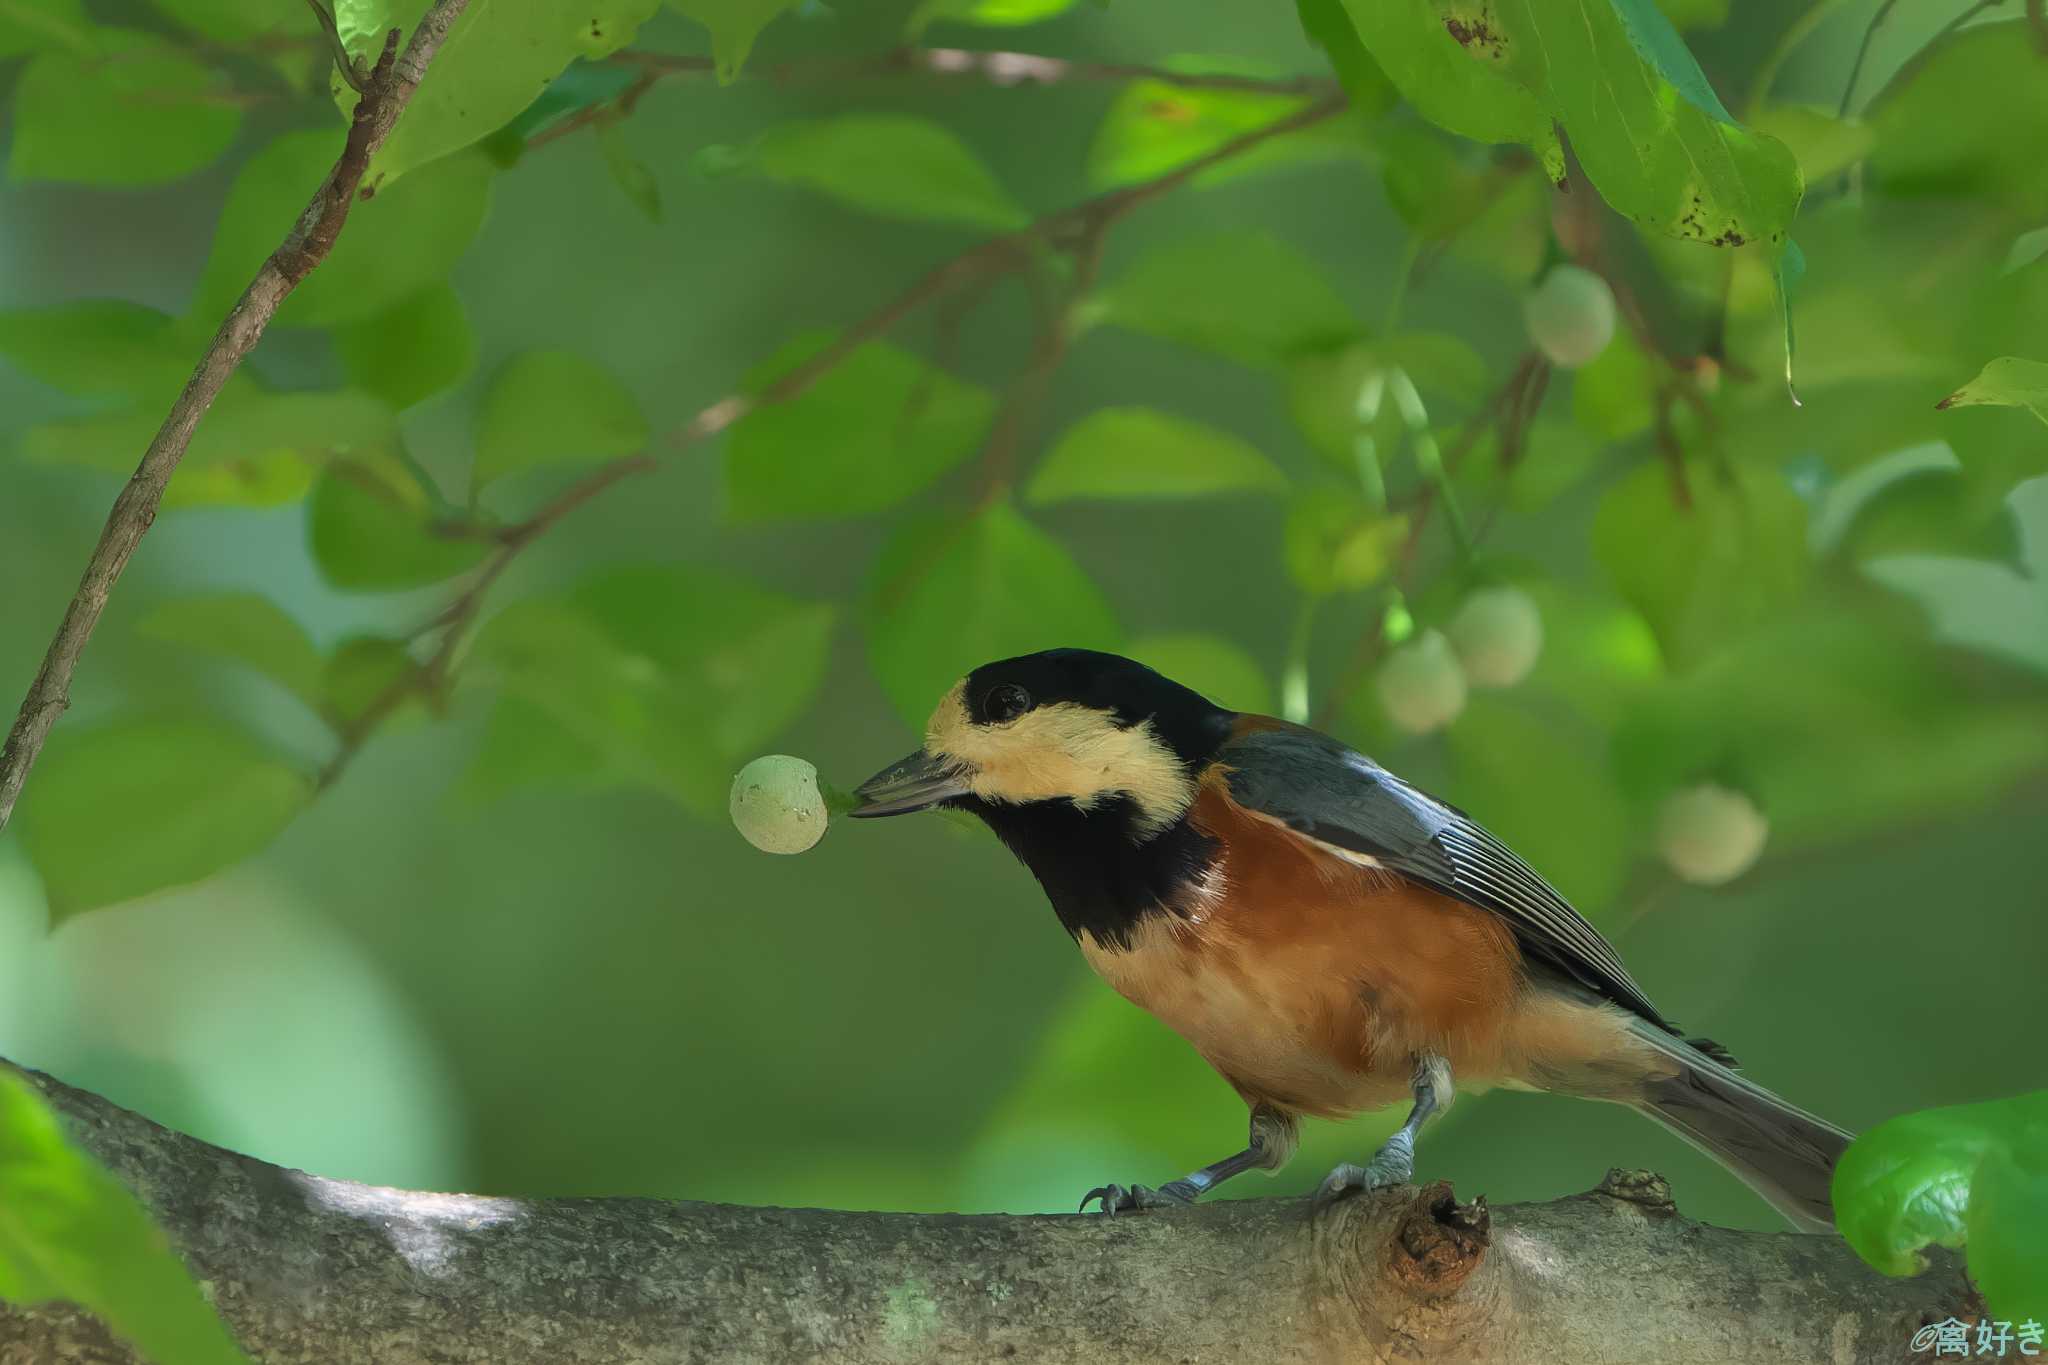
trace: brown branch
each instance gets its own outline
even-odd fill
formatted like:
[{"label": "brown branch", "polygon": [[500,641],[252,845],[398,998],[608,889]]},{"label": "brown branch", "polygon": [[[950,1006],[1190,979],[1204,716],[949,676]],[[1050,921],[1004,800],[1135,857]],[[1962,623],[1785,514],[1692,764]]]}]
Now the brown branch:
[{"label": "brown branch", "polygon": [[[1542,1204],[1458,1202],[1447,1183],[1384,1190],[1317,1209],[1301,1199],[1240,1200],[1121,1216],[902,1215],[615,1199],[527,1199],[413,1192],[329,1180],[237,1155],[163,1129],[100,1098],[0,1063],[0,1074],[20,1075],[57,1110],[70,1138],[139,1194],[252,1357],[263,1365],[362,1362],[398,1365],[582,1365],[801,1361],[819,1365],[913,1365],[989,1361],[1118,1365],[1172,1361],[1389,1362],[1747,1365],[1904,1359],[1921,1325],[1984,1313],[1951,1252],[1935,1252],[1931,1271],[1908,1281],[1881,1278],[1835,1237],[1716,1229],[1682,1216],[1658,1176],[1613,1170],[1596,1190]],[[65,1304],[0,1308],[0,1359],[140,1365],[140,1358],[86,1313]]]},{"label": "brown branch", "polygon": [[[879,339],[922,308],[1025,268],[1046,245],[1072,254],[1077,265],[1057,323],[1042,337],[1029,369],[1007,401],[984,463],[999,468],[1004,443],[1013,443],[1025,408],[1061,364],[1072,337],[1075,307],[1093,285],[1107,233],[1131,211],[1174,190],[1205,171],[1266,142],[1333,117],[1347,106],[1341,95],[1317,103],[1243,135],[1167,173],[1047,215],[1018,230],[990,238],[941,263],[835,337],[830,344],[756,393],[731,393],[703,409],[663,442],[670,454],[716,436],[757,409],[795,399],[869,341]],[[444,634],[422,670],[395,678],[341,734],[339,748],[319,777],[323,788],[335,782],[368,738],[405,702],[417,696],[438,697],[445,687],[461,637],[476,620],[486,594],[521,553],[565,517],[621,481],[658,467],[654,451],[643,451],[603,465],[570,486],[526,520],[507,527],[460,524],[440,527],[445,534],[491,540],[497,548],[475,577],[428,627]]]},{"label": "brown branch", "polygon": [[0,753],[0,829],[4,827],[48,735],[68,706],[71,679],[118,579],[155,518],[165,490],[204,415],[236,369],[255,346],[286,296],[325,258],[342,229],[374,153],[385,141],[467,0],[435,0],[401,54],[394,29],[368,78],[369,90],[357,104],[340,157],[278,249],[271,254],[229,312],[114,505],[83,576]]}]

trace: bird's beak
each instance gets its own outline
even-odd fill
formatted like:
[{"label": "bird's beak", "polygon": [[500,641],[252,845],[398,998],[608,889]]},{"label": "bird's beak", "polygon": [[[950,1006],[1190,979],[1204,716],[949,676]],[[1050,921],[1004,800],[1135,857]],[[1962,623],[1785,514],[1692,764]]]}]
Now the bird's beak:
[{"label": "bird's beak", "polygon": [[873,776],[857,788],[855,794],[859,802],[849,813],[855,817],[880,817],[922,810],[969,792],[966,770],[958,763],[937,758],[920,749]]}]

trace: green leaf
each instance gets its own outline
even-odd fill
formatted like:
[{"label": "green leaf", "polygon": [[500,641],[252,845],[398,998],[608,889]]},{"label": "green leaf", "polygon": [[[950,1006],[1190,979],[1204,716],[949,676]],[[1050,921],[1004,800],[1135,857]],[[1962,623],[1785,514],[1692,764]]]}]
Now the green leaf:
[{"label": "green leaf", "polygon": [[2048,1297],[2048,1241],[2040,1233],[2048,1223],[2048,1122],[2038,1117],[2028,1138],[1998,1146],[1987,1152],[1973,1176],[1967,1222],[1968,1270],[1993,1314],[2014,1319],[2034,1318],[2043,1299]]},{"label": "green leaf", "polygon": [[345,727],[359,720],[386,691],[406,677],[417,678],[424,670],[399,640],[376,636],[358,636],[341,641],[320,669],[318,709]]},{"label": "green leaf", "polygon": [[432,528],[437,511],[433,497],[404,462],[390,458],[336,461],[321,475],[308,502],[308,533],[314,559],[328,583],[345,590],[387,591],[436,583],[476,565],[489,553],[489,546],[477,540],[437,534]]},{"label": "green leaf", "polygon": [[1467,3],[1448,5],[1435,0],[1342,0],[1359,38],[1397,89],[1426,118],[1449,131],[1481,142],[1521,144],[1532,149],[1553,182],[1564,175],[1564,161],[1551,116],[1539,99],[1502,70],[1498,34],[1486,20],[1486,6]]},{"label": "green leaf", "polygon": [[446,283],[434,283],[367,319],[334,328],[335,349],[350,383],[379,397],[401,411],[461,382],[476,365],[477,341],[459,296]]},{"label": "green leaf", "polygon": [[[885,343],[863,344],[796,398],[756,409],[733,430],[726,456],[731,515],[743,520],[858,516],[886,509],[925,489],[980,447],[995,414],[994,396]],[[814,333],[792,342],[748,378],[748,390],[758,393],[822,349],[830,338]]]},{"label": "green leaf", "polygon": [[1434,130],[1420,126],[1395,126],[1382,129],[1375,138],[1381,155],[1382,182],[1389,202],[1409,228],[1425,240],[1442,240],[1454,236],[1483,213],[1496,191],[1497,170],[1470,162],[1462,148]]},{"label": "green leaf", "polygon": [[85,13],[83,0],[0,0],[0,59],[44,51],[61,51],[88,57],[95,54],[97,29]]},{"label": "green leaf", "polygon": [[184,26],[219,44],[243,44],[264,37],[314,39],[320,31],[310,9],[305,4],[283,5],[274,0],[153,0],[155,7]]},{"label": "green leaf", "polygon": [[1725,471],[1691,465],[1686,472],[1690,506],[1679,506],[1667,462],[1644,460],[1604,495],[1593,526],[1593,551],[1624,598],[1649,621],[1670,664],[1679,670],[1694,666],[1795,598],[1803,587],[1807,571],[1806,508],[1776,473],[1741,464]]},{"label": "green leaf", "polygon": [[766,132],[730,165],[780,183],[811,189],[858,209],[897,220],[941,222],[1001,230],[1020,228],[1030,220],[977,155],[949,129],[931,120],[896,114],[848,114],[825,119],[781,125]]},{"label": "green leaf", "polygon": [[210,653],[242,664],[274,680],[315,709],[320,709],[323,693],[321,656],[300,624],[267,597],[254,593],[225,592],[171,599],[158,604],[137,628],[147,636]]},{"label": "green leaf", "polygon": [[1721,27],[1728,18],[1731,0],[1657,0],[1658,6],[1676,29],[1684,30],[1699,28],[1713,29]]},{"label": "green leaf", "polygon": [[174,392],[191,372],[204,345],[183,333],[174,319],[151,308],[121,300],[97,299],[59,305],[0,312],[0,354],[21,370],[65,393],[80,396],[116,395],[137,398]]},{"label": "green leaf", "polygon": [[130,718],[55,734],[38,768],[34,794],[20,809],[24,846],[42,879],[53,920],[202,879],[264,849],[311,798],[311,781],[242,732],[204,718]]},{"label": "green leaf", "polygon": [[2026,268],[2048,255],[2048,226],[2023,233],[2016,237],[2008,251],[2001,273],[2009,275]]},{"label": "green leaf", "polygon": [[[252,378],[235,376],[202,420],[165,493],[166,508],[198,505],[273,506],[303,498],[321,467],[333,456],[375,457],[398,447],[396,418],[382,402],[356,391],[277,393],[262,390]],[[22,456],[45,463],[74,465],[129,477],[163,421],[160,408],[150,406],[33,428],[21,439]]]},{"label": "green leaf", "polygon": [[1150,253],[1104,291],[1097,304],[1103,321],[1253,365],[1278,365],[1301,353],[1349,340],[1361,330],[1355,317],[1316,266],[1275,236],[1254,230],[1188,238]]},{"label": "green leaf", "polygon": [[1365,48],[1339,0],[1296,0],[1297,13],[1307,38],[1325,53],[1355,111],[1374,118],[1391,108],[1399,97],[1388,77]]},{"label": "green leaf", "polygon": [[[1862,1259],[1887,1275],[1909,1276],[1926,1268],[1922,1250],[1930,1244],[1959,1248],[1978,1219],[1973,1181],[1988,1155],[2019,1155],[2024,1165],[2038,1171],[2039,1154],[2048,1140],[2048,1091],[2008,1099],[1928,1110],[1887,1119],[1857,1138],[1842,1156],[1833,1175],[1831,1193],[1840,1232]],[[2018,1172],[2001,1170],[1993,1176],[1993,1197],[2018,1195],[2022,1205],[2039,1197],[2006,1182]],[[2040,1261],[2037,1225],[2027,1231],[2036,1271]],[[2000,1270],[2020,1268],[2018,1261],[2004,1262],[1999,1247],[1992,1258]],[[1969,1259],[1973,1278],[1978,1272],[1978,1249],[1972,1244]]]},{"label": "green leaf", "polygon": [[721,83],[731,83],[744,65],[760,32],[773,20],[798,0],[667,0],[670,6],[708,29],[711,36],[718,77]]},{"label": "green leaf", "polygon": [[1069,428],[1043,460],[1029,483],[1027,500],[1038,505],[1078,498],[1115,499],[1187,498],[1243,492],[1283,492],[1288,486],[1286,476],[1257,448],[1237,436],[1191,420],[1148,408],[1120,407],[1095,411]]},{"label": "green leaf", "polygon": [[157,1365],[248,1365],[243,1355],[182,1262],[129,1190],[68,1141],[58,1117],[23,1077],[0,1069],[0,1298],[18,1304],[65,1302],[85,1308]]},{"label": "green leaf", "polygon": [[1055,18],[1073,8],[1078,0],[922,0],[906,27],[906,36],[914,40],[933,22],[940,21],[986,27],[1022,27]]},{"label": "green leaf", "polygon": [[659,184],[651,168],[631,152],[621,131],[615,123],[601,123],[598,129],[598,137],[608,170],[614,182],[649,222],[658,224],[664,219]]},{"label": "green leaf", "polygon": [[[458,17],[398,125],[373,159],[365,184],[381,193],[389,190],[397,178],[478,142],[524,111],[573,60],[604,57],[634,41],[638,28],[659,7],[659,0],[497,0],[468,8]],[[333,0],[337,26],[349,50],[361,63],[373,63],[383,48],[387,31],[394,26],[410,31],[427,9],[428,0]],[[336,74],[330,78],[333,95],[344,116],[352,113],[359,96]]]},{"label": "green leaf", "polygon": [[[1447,333],[1408,332],[1378,340],[1298,353],[1287,365],[1288,405],[1294,422],[1312,448],[1349,476],[1357,472],[1357,439],[1365,427],[1358,407],[1367,382],[1399,366],[1432,405],[1446,399],[1452,408],[1477,402],[1491,381],[1487,364],[1469,344]],[[1383,401],[1384,421],[1398,426],[1394,403]]]},{"label": "green leaf", "polygon": [[1809,529],[1809,546],[1816,559],[1827,556],[1840,546],[1852,526],[1870,504],[1903,482],[1932,473],[1953,473],[1961,470],[1961,463],[1947,442],[1936,441],[1896,450],[1865,463],[1829,485],[1815,510]]},{"label": "green leaf", "polygon": [[[352,206],[346,227],[325,260],[301,282],[277,313],[279,325],[323,326],[364,321],[379,315],[444,278],[477,233],[489,201],[494,168],[481,153],[450,157]],[[285,133],[244,164],[229,192],[212,249],[199,284],[193,311],[208,319],[224,315],[270,253],[276,249],[333,166],[343,144],[342,130],[329,128]]]},{"label": "green leaf", "polygon": [[1806,184],[1822,183],[1864,158],[1876,141],[1872,127],[1856,119],[1839,119],[1828,111],[1805,105],[1773,105],[1755,112],[1750,125],[1760,133],[1779,139],[1791,149]]},{"label": "green leaf", "polygon": [[1346,490],[1323,487],[1304,490],[1291,506],[1284,534],[1284,556],[1291,576],[1304,592],[1315,595],[1354,591],[1372,586],[1386,577],[1409,532],[1406,515],[1390,515]]},{"label": "green leaf", "polygon": [[1868,164],[1868,183],[1885,195],[1959,197],[1986,212],[2000,206],[2037,221],[2048,212],[2048,180],[2038,172],[2048,161],[2048,83],[2041,80],[2041,61],[2024,20],[1974,25],[1951,34],[1917,60],[1909,78],[1899,82],[1866,114],[1877,136]]},{"label": "green leaf", "polygon": [[1939,402],[1940,409],[1977,405],[2022,407],[2048,424],[2048,363],[2013,357],[2001,357],[1987,363],[1977,377]]},{"label": "green leaf", "polygon": [[714,570],[677,566],[621,570],[592,579],[563,596],[520,602],[491,620],[478,637],[475,658],[496,671],[518,716],[543,728],[540,757],[519,763],[490,743],[469,783],[481,795],[581,768],[600,781],[633,783],[662,791],[707,819],[723,815],[734,767],[800,714],[823,679],[835,611],[828,604],[799,601]]},{"label": "green leaf", "polygon": [[1054,647],[1115,648],[1120,634],[1111,607],[1089,576],[1059,544],[1000,501],[990,503],[964,519],[927,519],[906,525],[884,547],[876,563],[865,605],[864,623],[870,661],[888,696],[911,725],[920,727],[947,688],[973,668],[990,661]]},{"label": "green leaf", "polygon": [[1621,329],[1599,355],[1572,374],[1572,410],[1575,423],[1590,434],[1609,441],[1623,441],[1649,430],[1656,414],[1658,380],[1657,365],[1627,329]]},{"label": "green leaf", "polygon": [[1264,714],[1273,710],[1272,687],[1264,670],[1240,646],[1219,636],[1201,633],[1164,633],[1144,636],[1129,643],[1125,652],[1129,657],[1198,692],[1217,704],[1239,711]]},{"label": "green leaf", "polygon": [[94,53],[52,49],[35,58],[22,74],[15,91],[9,175],[16,180],[52,180],[101,185],[151,185],[181,178],[213,162],[228,148],[241,124],[240,107],[216,98],[222,92],[214,73],[157,37],[131,30],[104,28],[93,32]]},{"label": "green leaf", "polygon": [[2048,475],[2019,483],[2006,498],[2017,528],[2020,569],[1982,560],[1917,555],[1876,558],[1862,566],[1871,578],[1917,600],[1929,613],[1936,638],[2048,672]]},{"label": "green leaf", "polygon": [[[1302,96],[1245,90],[1198,88],[1150,78],[1133,81],[1121,90],[1106,113],[1089,148],[1086,166],[1090,182],[1102,189],[1131,184],[1161,176],[1254,131],[1268,127],[1307,108],[1311,101]],[[1340,116],[1271,139],[1197,175],[1195,184],[1207,186],[1277,166],[1361,156],[1366,146],[1355,121]],[[1264,76],[1272,73],[1227,59],[1179,57],[1166,64],[1188,75],[1221,74]]]},{"label": "green leaf", "polygon": [[[1629,809],[1603,761],[1603,746],[1558,725],[1555,718],[1502,698],[1475,694],[1447,732],[1454,773],[1449,796],[1507,843],[1584,912],[1592,913],[1611,904],[1625,881],[1631,849]],[[1545,773],[1544,783],[1530,783],[1529,773]]]},{"label": "green leaf", "polygon": [[1467,46],[1476,59],[1504,71],[1538,96],[1570,137],[1575,155],[1604,199],[1616,210],[1660,233],[1716,245],[1785,241],[1803,191],[1797,164],[1784,144],[1736,125],[1668,21],[1650,0],[1497,0],[1498,31]]},{"label": "green leaf", "polygon": [[520,352],[504,363],[493,376],[479,415],[472,485],[478,491],[501,477],[552,464],[601,463],[639,451],[647,443],[650,428],[635,399],[622,383],[597,364],[566,350]]}]

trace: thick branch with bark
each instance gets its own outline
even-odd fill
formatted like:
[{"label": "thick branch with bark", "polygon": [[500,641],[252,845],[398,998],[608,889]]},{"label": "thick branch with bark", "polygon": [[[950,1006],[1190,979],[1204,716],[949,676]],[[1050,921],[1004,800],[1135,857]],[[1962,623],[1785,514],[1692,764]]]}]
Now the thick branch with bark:
[{"label": "thick branch with bark", "polygon": [[[344,1361],[400,1365],[594,1365],[598,1362],[1060,1362],[1309,1361],[1729,1365],[1900,1360],[1920,1324],[1972,1313],[1973,1295],[1951,1258],[1909,1282],[1882,1279],[1836,1238],[1714,1229],[1679,1215],[1661,1178],[1613,1171],[1597,1191],[1547,1203],[1489,1209],[1483,1198],[1459,1204],[1446,1183],[1352,1198],[1318,1212],[1305,1200],[1241,1201],[1124,1216],[917,1216],[612,1199],[531,1200],[420,1193],[329,1180],[269,1165],[192,1140],[37,1073],[20,1073],[54,1105],[73,1137],[144,1199],[254,1357],[270,1365]],[[88,1316],[67,1307],[0,1308],[0,1360],[135,1365],[137,1358]]]},{"label": "thick branch with bark", "polygon": [[435,0],[401,53],[398,30],[391,30],[379,61],[366,76],[351,70],[352,82],[362,89],[340,156],[280,246],[269,256],[228,313],[115,502],[82,577],[0,752],[0,829],[4,827],[47,737],[69,704],[70,681],[116,583],[155,518],[163,496],[202,419],[294,288],[324,260],[341,232],[373,156],[388,137],[468,0]]}]

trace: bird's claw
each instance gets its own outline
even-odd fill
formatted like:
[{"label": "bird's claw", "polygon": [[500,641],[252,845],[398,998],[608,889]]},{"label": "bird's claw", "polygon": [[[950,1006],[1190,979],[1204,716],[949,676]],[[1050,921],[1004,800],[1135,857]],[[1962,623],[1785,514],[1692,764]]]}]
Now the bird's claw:
[{"label": "bird's claw", "polygon": [[1413,1175],[1412,1155],[1406,1150],[1384,1148],[1364,1166],[1343,1162],[1332,1169],[1319,1186],[1313,1200],[1319,1206],[1330,1204],[1353,1190],[1370,1191],[1407,1183]]},{"label": "bird's claw", "polygon": [[1083,1196],[1078,1211],[1086,1212],[1090,1204],[1100,1200],[1102,1214],[1109,1215],[1143,1209],[1177,1207],[1193,1204],[1199,1192],[1186,1180],[1174,1180],[1156,1190],[1142,1185],[1124,1186],[1114,1183],[1096,1187]]}]

